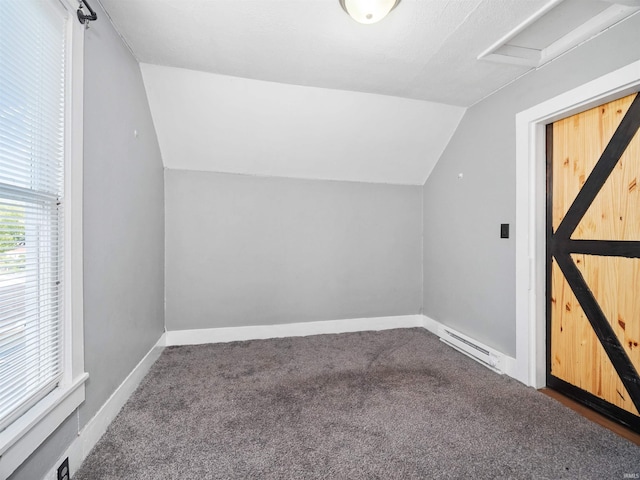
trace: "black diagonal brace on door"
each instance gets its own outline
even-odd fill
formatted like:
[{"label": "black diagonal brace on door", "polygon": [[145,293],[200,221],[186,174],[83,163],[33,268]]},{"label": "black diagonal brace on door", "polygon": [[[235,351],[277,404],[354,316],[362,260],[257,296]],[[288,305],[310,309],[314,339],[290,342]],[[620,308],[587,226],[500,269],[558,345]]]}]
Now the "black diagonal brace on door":
[{"label": "black diagonal brace on door", "polygon": [[640,376],[620,342],[581,273],[571,257],[572,253],[640,258],[640,241],[592,240],[574,240],[570,238],[640,127],[640,93],[634,100],[582,188],[571,205],[555,233],[550,235],[550,246],[551,252],[583,310],[596,335],[637,409],[640,410]]},{"label": "black diagonal brace on door", "polygon": [[640,127],[640,94],[635,98],[594,168],[558,227],[556,233],[557,237],[569,239],[613,170],[624,152]]},{"label": "black diagonal brace on door", "polygon": [[640,378],[635,368],[599,305],[569,254],[556,254],[555,258],[570,287],[578,300],[598,339],[606,352],[628,393],[636,409],[640,410]]}]

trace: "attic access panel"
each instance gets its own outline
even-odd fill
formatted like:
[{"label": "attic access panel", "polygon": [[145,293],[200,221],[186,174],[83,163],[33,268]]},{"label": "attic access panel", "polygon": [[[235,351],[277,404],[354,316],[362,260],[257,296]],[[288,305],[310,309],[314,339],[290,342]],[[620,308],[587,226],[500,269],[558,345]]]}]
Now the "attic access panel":
[{"label": "attic access panel", "polygon": [[583,42],[599,34],[608,28],[640,11],[640,0],[553,0],[479,55],[477,59],[534,67],[541,66]]}]

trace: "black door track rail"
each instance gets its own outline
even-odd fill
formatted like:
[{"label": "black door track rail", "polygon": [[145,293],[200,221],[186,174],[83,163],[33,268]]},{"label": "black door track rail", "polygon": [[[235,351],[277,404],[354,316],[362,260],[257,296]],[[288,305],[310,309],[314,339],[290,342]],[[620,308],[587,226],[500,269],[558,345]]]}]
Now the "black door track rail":
[{"label": "black door track rail", "polygon": [[[88,22],[97,20],[97,15],[96,13],[87,2],[87,0],[79,0],[79,7],[77,11],[78,21],[79,19],[80,23],[88,27]],[[90,15],[85,14],[82,9],[83,4],[89,11]]]}]

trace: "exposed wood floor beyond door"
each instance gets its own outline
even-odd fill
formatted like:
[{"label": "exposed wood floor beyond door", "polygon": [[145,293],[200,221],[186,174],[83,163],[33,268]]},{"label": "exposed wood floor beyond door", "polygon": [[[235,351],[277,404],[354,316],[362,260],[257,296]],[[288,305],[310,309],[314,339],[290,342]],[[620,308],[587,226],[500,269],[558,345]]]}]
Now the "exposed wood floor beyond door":
[{"label": "exposed wood floor beyond door", "polygon": [[586,406],[585,406],[554,390],[548,388],[539,389],[540,391],[550,397],[555,399],[591,421],[600,425],[608,429],[622,437],[640,446],[640,434],[636,433],[620,424],[611,420]]}]

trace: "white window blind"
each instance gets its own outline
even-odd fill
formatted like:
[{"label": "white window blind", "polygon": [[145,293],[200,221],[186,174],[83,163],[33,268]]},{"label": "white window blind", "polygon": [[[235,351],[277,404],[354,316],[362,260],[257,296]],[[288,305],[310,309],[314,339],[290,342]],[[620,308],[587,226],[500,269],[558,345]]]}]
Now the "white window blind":
[{"label": "white window blind", "polygon": [[62,206],[65,145],[65,49],[68,15],[63,6],[48,0],[0,0],[0,431],[54,388],[62,376],[63,274],[63,251],[64,227]]}]

